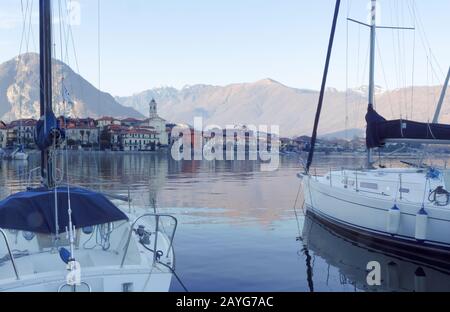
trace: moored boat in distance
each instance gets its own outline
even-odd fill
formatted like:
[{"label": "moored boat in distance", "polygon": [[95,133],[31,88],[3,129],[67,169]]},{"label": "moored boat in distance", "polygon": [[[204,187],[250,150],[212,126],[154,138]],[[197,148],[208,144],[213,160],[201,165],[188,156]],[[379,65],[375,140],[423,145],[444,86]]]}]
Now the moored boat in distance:
[{"label": "moored boat in distance", "polygon": [[0,152],[0,157],[2,157],[7,160],[17,160],[24,161],[28,160],[29,156],[22,145],[20,145],[10,152],[9,154],[4,152]]}]

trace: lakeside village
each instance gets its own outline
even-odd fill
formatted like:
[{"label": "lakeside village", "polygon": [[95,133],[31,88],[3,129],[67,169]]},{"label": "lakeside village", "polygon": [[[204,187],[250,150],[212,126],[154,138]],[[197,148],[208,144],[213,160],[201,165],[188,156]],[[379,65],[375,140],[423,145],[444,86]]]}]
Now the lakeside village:
[{"label": "lakeside village", "polygon": [[[155,151],[170,148],[180,137],[172,137],[172,130],[180,125],[168,122],[158,115],[156,100],[152,100],[149,104],[149,118],[142,120],[132,118],[120,119],[109,117],[103,117],[98,119],[88,118],[59,118],[61,126],[66,129],[66,144],[70,150],[89,150],[139,152]],[[34,136],[37,120],[31,119],[23,119],[14,121],[8,124],[0,121],[0,148],[4,150],[13,149],[20,145],[29,150],[36,149],[34,142]],[[351,140],[339,139],[320,139],[317,143],[317,152],[325,155],[350,153],[355,154],[365,153],[365,139],[356,137]],[[279,146],[281,155],[299,154],[309,151],[310,137],[306,136],[302,136],[295,138],[280,138]],[[250,137],[255,136],[244,126],[234,129],[235,150],[239,144],[244,144],[249,151]],[[191,143],[200,138],[205,145],[213,136],[195,131],[193,127],[190,127]],[[270,150],[272,138],[270,134],[262,136],[258,133],[258,141],[267,140],[266,144]],[[411,153],[421,148],[418,146],[409,146],[403,152]],[[386,152],[396,151],[397,146],[387,147]],[[225,137],[227,131],[223,129]]]}]

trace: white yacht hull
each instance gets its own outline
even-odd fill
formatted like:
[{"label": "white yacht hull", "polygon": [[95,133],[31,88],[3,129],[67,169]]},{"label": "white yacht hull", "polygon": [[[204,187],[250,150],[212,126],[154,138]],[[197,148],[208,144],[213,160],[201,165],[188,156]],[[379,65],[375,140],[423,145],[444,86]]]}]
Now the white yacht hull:
[{"label": "white yacht hull", "polygon": [[[172,278],[172,273],[168,272],[154,272],[159,270],[157,269],[152,270],[147,268],[126,269],[120,270],[116,268],[112,268],[99,271],[83,271],[83,284],[77,287],[75,291],[85,292],[169,292]],[[0,286],[0,292],[72,292],[73,288],[66,286],[62,287],[66,282],[66,277],[62,274],[36,274],[36,275],[25,277],[20,280],[11,279],[10,281],[4,281]]]},{"label": "white yacht hull", "polygon": [[[334,182],[329,179],[304,176],[304,197],[307,210],[322,219],[348,229],[354,231],[414,248],[425,249],[429,251],[446,252],[450,253],[450,207],[438,207],[425,203],[425,208],[428,214],[426,234],[426,240],[416,240],[416,231],[417,214],[422,207],[423,203],[407,199],[399,200],[395,194],[365,192],[353,187],[342,187],[340,179]],[[388,231],[388,225],[389,212],[395,203],[398,207],[401,213],[398,231],[394,234]],[[397,187],[392,185],[385,188],[393,190]],[[424,191],[422,186],[422,196]]]}]

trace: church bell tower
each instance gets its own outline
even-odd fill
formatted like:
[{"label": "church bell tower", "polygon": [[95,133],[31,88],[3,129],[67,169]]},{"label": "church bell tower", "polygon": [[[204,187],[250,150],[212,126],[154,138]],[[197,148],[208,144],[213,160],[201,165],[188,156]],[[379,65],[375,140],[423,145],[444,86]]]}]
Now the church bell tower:
[{"label": "church bell tower", "polygon": [[157,108],[157,104],[155,100],[156,99],[152,99],[152,100],[149,104],[149,118],[152,119],[156,118],[158,117]]}]

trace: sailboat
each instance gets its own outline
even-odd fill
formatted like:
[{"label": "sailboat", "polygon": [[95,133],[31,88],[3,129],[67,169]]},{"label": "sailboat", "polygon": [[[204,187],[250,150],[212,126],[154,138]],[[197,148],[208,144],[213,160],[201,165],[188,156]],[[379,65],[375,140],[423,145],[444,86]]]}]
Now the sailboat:
[{"label": "sailboat", "polygon": [[25,152],[24,146],[21,144],[20,143],[12,153],[11,156],[12,161],[13,160],[28,160],[29,155]]},{"label": "sailboat", "polygon": [[389,143],[450,144],[450,125],[437,124],[448,81],[448,76],[433,124],[404,120],[387,120],[377,113],[374,105],[375,83],[375,54],[376,32],[378,28],[387,28],[376,25],[377,0],[372,0],[372,16],[370,25],[358,22],[370,28],[370,68],[368,110],[366,115],[367,127],[366,139],[368,152],[366,169],[353,170],[332,170],[326,175],[311,174],[310,170],[314,155],[314,148],[323,100],[336,26],[339,14],[340,1],[337,0],[320,97],[311,144],[311,149],[305,171],[298,176],[303,179],[303,190],[307,212],[322,220],[336,225],[360,236],[410,249],[415,252],[429,254],[434,253],[447,255],[447,262],[450,251],[450,171],[427,166],[420,164],[406,168],[373,168],[372,154],[373,148],[380,148]]},{"label": "sailboat", "polygon": [[36,169],[40,172],[41,187],[35,188],[28,187],[24,192],[14,194],[0,202],[0,291],[5,292],[139,292],[148,291],[165,292],[169,290],[174,270],[175,260],[173,241],[178,221],[172,216],[130,209],[114,204],[111,200],[131,201],[120,196],[101,193],[70,185],[69,178],[65,185],[57,179],[61,170],[54,161],[54,151],[62,146],[65,139],[65,131],[61,127],[52,110],[52,43],[51,0],[39,0],[40,28],[40,118],[37,126],[35,141],[41,152],[41,167]]}]

